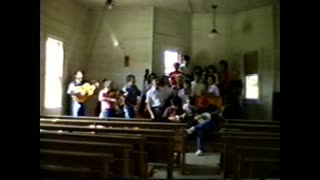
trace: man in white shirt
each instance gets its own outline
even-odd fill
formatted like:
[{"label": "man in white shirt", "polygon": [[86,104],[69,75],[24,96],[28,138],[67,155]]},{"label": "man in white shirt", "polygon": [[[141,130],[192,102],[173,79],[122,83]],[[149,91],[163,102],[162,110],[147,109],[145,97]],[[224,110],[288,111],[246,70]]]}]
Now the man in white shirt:
[{"label": "man in white shirt", "polygon": [[201,75],[199,74],[195,74],[194,78],[195,80],[191,83],[192,95],[195,96],[202,96],[204,94],[205,90],[205,86],[201,81]]},{"label": "man in white shirt", "polygon": [[151,89],[148,90],[146,94],[146,101],[147,109],[150,115],[151,119],[156,120],[160,120],[162,116],[163,113],[164,99],[162,90],[160,88],[160,84],[158,79],[157,78],[153,78],[155,79],[152,79],[152,85]]}]

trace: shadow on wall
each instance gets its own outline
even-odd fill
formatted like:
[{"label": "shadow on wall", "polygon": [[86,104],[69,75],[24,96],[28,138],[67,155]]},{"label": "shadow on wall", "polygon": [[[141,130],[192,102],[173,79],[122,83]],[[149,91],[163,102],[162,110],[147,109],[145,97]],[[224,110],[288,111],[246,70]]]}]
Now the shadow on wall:
[{"label": "shadow on wall", "polygon": [[197,53],[194,58],[193,58],[195,62],[192,64],[197,65],[204,65],[203,61],[204,62],[209,62],[208,59],[209,61],[209,56],[207,52],[205,51],[201,51]]},{"label": "shadow on wall", "polygon": [[249,17],[246,17],[243,22],[242,31],[243,34],[249,34],[251,31],[252,33],[253,27],[252,23]]}]

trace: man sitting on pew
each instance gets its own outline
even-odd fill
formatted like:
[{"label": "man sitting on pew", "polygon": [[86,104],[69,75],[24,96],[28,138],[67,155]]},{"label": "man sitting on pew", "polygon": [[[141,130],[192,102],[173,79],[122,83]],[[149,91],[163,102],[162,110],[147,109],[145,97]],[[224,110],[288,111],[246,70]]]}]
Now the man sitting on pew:
[{"label": "man sitting on pew", "polygon": [[193,134],[191,133],[196,132],[197,134],[197,149],[198,149],[195,154],[198,155],[204,155],[202,154],[206,151],[205,148],[205,142],[209,133],[214,131],[218,125],[220,120],[219,112],[217,107],[212,105],[210,105],[205,111],[200,114],[196,116],[194,120],[198,121],[198,124],[186,130],[188,134]]}]

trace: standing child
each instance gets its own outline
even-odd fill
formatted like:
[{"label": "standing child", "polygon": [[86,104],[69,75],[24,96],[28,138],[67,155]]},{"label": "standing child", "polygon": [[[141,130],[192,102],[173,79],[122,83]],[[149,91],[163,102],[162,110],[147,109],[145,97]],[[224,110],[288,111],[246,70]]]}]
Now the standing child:
[{"label": "standing child", "polygon": [[114,117],[115,115],[116,110],[115,109],[117,101],[117,100],[113,94],[114,94],[112,91],[112,81],[107,80],[107,81],[104,82],[104,88],[99,92],[99,96],[98,98],[101,103],[101,112],[99,117],[102,118]]}]

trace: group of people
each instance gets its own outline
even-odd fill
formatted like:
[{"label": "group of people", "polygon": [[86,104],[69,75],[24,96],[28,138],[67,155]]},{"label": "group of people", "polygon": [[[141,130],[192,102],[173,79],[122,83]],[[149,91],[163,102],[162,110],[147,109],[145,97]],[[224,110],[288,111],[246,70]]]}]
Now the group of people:
[{"label": "group of people", "polygon": [[[134,75],[129,75],[125,78],[127,82],[121,90],[116,90],[113,88],[112,81],[105,79],[102,83],[102,88],[99,92],[98,99],[100,107],[99,118],[104,119],[112,117],[123,117],[129,120],[136,117],[150,117],[153,121],[166,122],[186,122],[190,128],[186,131],[191,134],[195,131],[198,132],[197,140],[198,148],[197,155],[201,155],[204,151],[204,133],[216,126],[220,119],[218,113],[218,108],[214,106],[210,106],[204,109],[196,107],[195,102],[195,98],[203,96],[210,96],[223,97],[225,104],[228,100],[227,96],[232,96],[232,77],[228,67],[228,63],[223,60],[219,62],[220,70],[218,73],[216,66],[212,65],[203,70],[199,65],[191,69],[189,56],[184,56],[182,60],[182,64],[178,63],[174,63],[174,71],[167,76],[159,76],[154,73],[149,74],[147,69],[144,78],[143,88],[141,91],[136,84],[136,79]],[[75,80],[70,83],[67,92],[73,98],[71,106],[72,115],[76,117],[85,115],[85,102],[78,102],[76,97],[86,95],[75,92],[75,87],[83,85],[85,83],[83,71],[77,71],[75,75]]]}]

